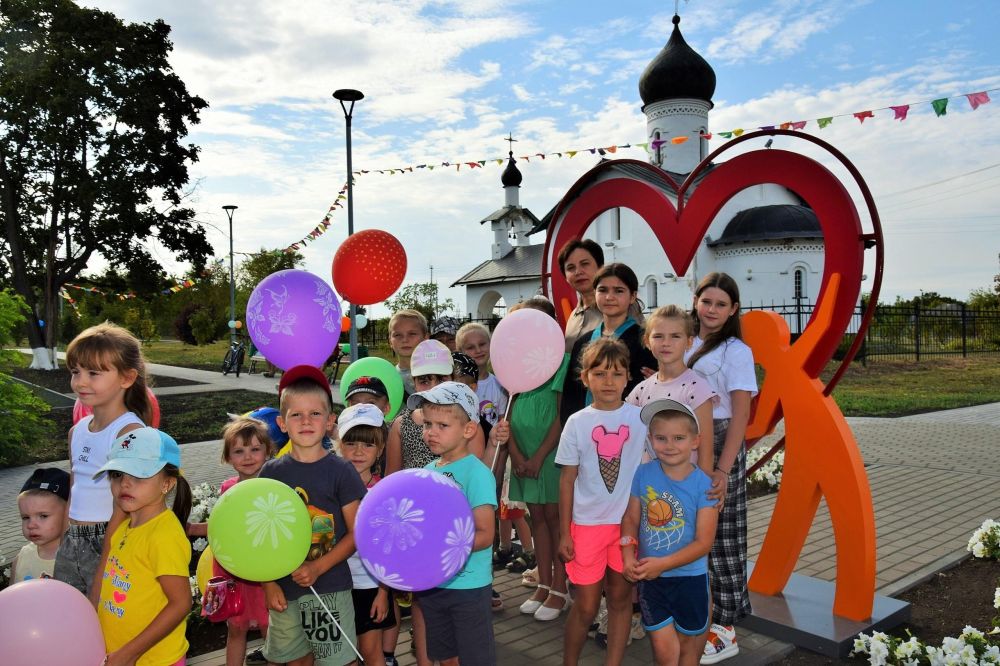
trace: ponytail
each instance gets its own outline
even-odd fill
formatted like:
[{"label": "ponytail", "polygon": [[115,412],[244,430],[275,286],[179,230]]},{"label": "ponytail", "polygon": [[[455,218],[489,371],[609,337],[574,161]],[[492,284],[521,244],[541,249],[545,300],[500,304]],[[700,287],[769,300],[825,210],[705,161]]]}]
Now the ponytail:
[{"label": "ponytail", "polygon": [[192,492],[189,483],[176,466],[168,464],[163,469],[165,474],[176,479],[175,494],[172,510],[182,525],[186,525],[192,508]]}]

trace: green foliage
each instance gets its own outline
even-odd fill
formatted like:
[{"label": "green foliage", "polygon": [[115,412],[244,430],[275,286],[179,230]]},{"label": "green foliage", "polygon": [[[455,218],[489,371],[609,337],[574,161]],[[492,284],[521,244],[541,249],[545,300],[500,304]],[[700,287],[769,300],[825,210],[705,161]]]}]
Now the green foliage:
[{"label": "green foliage", "polygon": [[218,337],[218,320],[212,314],[208,308],[201,308],[192,314],[189,321],[193,337],[198,345],[203,345],[213,343]]},{"label": "green foliage", "polygon": [[384,306],[392,312],[404,309],[414,309],[420,311],[427,319],[429,323],[438,316],[448,312],[456,312],[456,306],[451,298],[441,301],[438,296],[439,292],[437,283],[428,282],[409,284],[403,287],[391,298],[385,301]]},{"label": "green foliage", "polygon": [[140,340],[145,343],[159,338],[157,326],[153,320],[148,316],[138,307],[133,307],[126,310],[124,320],[124,326],[134,335]]},{"label": "green foliage", "polygon": [[191,319],[194,314],[204,308],[199,305],[191,304],[184,307],[177,316],[173,323],[175,336],[183,343],[189,345],[197,345],[198,343],[193,334],[191,323]]},{"label": "green foliage", "polygon": [[6,466],[20,462],[26,443],[50,437],[55,424],[43,417],[50,411],[50,406],[44,401],[37,397],[27,388],[11,379],[6,375],[0,374],[0,466]]},{"label": "green foliage", "polygon": [[[16,332],[26,320],[26,315],[30,312],[22,298],[8,290],[4,289],[0,293],[0,347],[8,346],[16,343]],[[17,354],[3,349],[0,353],[0,359],[5,355]]]}]

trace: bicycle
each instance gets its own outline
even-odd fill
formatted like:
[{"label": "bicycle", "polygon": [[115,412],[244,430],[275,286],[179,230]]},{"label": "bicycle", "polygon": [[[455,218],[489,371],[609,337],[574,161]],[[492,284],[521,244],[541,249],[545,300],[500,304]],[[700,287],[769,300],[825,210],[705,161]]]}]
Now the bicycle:
[{"label": "bicycle", "polygon": [[243,364],[246,351],[246,345],[241,336],[231,341],[230,347],[227,351],[224,359],[222,363],[222,371],[224,376],[231,372],[235,373],[236,377],[239,377]]}]

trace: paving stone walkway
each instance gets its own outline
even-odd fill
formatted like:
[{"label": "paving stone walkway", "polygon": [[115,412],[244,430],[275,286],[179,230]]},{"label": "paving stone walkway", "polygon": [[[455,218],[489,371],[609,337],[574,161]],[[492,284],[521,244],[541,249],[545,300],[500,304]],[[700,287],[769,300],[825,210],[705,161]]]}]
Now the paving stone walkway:
[{"label": "paving stone walkway", "polygon": [[[986,517],[1000,517],[1000,403],[892,419],[848,418],[863,455],[873,495],[877,536],[877,585],[880,594],[894,595],[964,558],[967,539]],[[495,584],[505,598],[505,609],[494,617],[498,663],[507,666],[561,665],[562,620],[542,624],[516,611],[531,590],[520,585],[520,577],[498,573]],[[822,502],[795,572],[827,580],[835,579],[833,536],[828,512]],[[31,467],[0,470],[0,553],[11,558],[22,544],[15,495],[30,471]],[[219,462],[220,442],[187,443],[182,447],[184,472],[191,483],[217,483],[231,475],[231,469]],[[276,393],[275,380],[253,375],[222,377],[221,373],[153,365],[150,372],[202,381],[218,390],[249,389]],[[738,628],[741,654],[725,663],[735,666],[773,663],[792,650],[791,645]],[[750,558],[758,554],[774,505],[774,495],[749,501]],[[639,640],[628,647],[625,665],[653,664],[647,640]],[[603,652],[590,642],[584,652],[581,664],[602,664]],[[210,666],[225,664],[222,652],[190,659],[191,665]],[[397,652],[403,665],[414,664],[405,630]]]}]

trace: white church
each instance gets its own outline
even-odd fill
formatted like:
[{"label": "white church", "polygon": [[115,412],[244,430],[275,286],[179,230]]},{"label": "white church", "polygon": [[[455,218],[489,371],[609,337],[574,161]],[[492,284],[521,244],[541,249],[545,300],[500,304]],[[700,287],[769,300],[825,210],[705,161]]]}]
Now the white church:
[{"label": "white church", "polygon": [[[797,194],[779,185],[766,184],[746,189],[730,199],[715,217],[686,274],[676,275],[648,224],[629,208],[613,208],[597,217],[584,235],[603,246],[606,262],[625,262],[639,277],[640,297],[647,309],[669,304],[690,305],[694,287],[704,275],[717,270],[737,278],[743,306],[806,305],[816,303],[824,263],[824,241],[816,215]],[[680,17],[673,17],[674,29],[667,44],[646,68],[638,83],[650,151],[649,163],[679,184],[710,152],[707,135],[717,78],[711,66],[685,42],[679,28]],[[541,219],[519,205],[518,191],[523,179],[511,154],[501,179],[505,194],[504,206],[480,221],[490,223],[494,237],[491,256],[452,284],[465,287],[468,314],[474,318],[489,318],[497,305],[509,306],[541,292],[543,244],[530,242],[546,233],[559,204]],[[676,204],[676,193],[660,179],[651,177],[647,165],[621,160],[601,160],[588,174],[592,182],[577,183],[566,197],[579,196],[581,189],[611,178],[634,178],[659,187]],[[809,315],[788,320],[792,334],[800,333]],[[687,136],[685,143],[673,144],[668,139]]]}]

